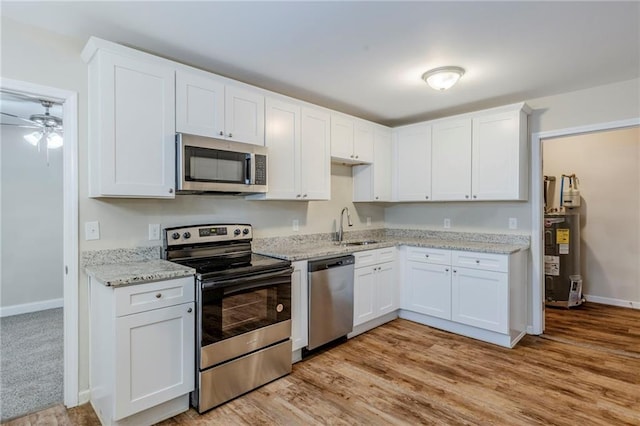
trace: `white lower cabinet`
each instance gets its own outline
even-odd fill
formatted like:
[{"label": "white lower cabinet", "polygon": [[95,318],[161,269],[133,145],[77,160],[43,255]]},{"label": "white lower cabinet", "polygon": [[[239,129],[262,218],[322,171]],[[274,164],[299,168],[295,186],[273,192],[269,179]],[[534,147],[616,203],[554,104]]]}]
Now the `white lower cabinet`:
[{"label": "white lower cabinet", "polygon": [[481,253],[410,247],[403,247],[401,256],[404,260],[402,290],[402,306],[401,317],[456,333],[508,347],[513,347],[526,332],[526,296],[527,292],[526,251],[504,254]]},{"label": "white lower cabinet", "polygon": [[188,277],[115,288],[106,286],[94,279],[90,279],[90,372],[91,402],[103,425],[150,425],[189,409],[189,394],[194,388],[195,309],[194,296],[194,277]]},{"label": "white lower cabinet", "polygon": [[393,312],[398,309],[398,288],[397,284],[396,251],[394,247],[355,253],[354,302],[354,326],[358,326]]},{"label": "white lower cabinet", "polygon": [[292,276],[291,301],[292,337],[292,350],[295,351],[308,346],[308,288],[307,261],[299,261],[291,263],[294,269]]}]

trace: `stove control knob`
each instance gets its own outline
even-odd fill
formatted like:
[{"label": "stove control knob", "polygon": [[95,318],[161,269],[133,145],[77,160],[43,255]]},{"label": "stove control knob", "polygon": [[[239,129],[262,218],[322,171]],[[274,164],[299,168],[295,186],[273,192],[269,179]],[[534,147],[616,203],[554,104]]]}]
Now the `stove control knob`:
[{"label": "stove control knob", "polygon": [[180,234],[178,232],[174,232],[172,235],[172,237],[175,241],[176,240],[180,238]]},{"label": "stove control knob", "polygon": [[190,232],[185,232],[183,235],[183,236],[185,239],[189,239],[191,236]]},{"label": "stove control knob", "polygon": [[246,235],[249,234],[249,230],[248,228],[244,228],[242,232],[244,234],[242,235]]},{"label": "stove control knob", "polygon": [[241,230],[239,229],[235,229],[234,231],[234,235],[238,236],[239,234],[240,236]]}]

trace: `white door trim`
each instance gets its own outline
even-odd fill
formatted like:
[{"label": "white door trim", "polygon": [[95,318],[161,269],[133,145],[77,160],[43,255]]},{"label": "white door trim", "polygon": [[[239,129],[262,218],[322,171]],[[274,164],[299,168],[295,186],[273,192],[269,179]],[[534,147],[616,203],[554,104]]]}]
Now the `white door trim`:
[{"label": "white door trim", "polygon": [[543,252],[543,189],[542,140],[547,139],[630,127],[640,125],[640,118],[629,119],[582,126],[537,133],[532,133],[532,170],[531,174],[532,184],[531,202],[532,212],[531,250],[532,256],[532,291],[533,299],[531,303],[532,321],[531,334],[541,334],[544,330],[544,284],[543,279],[544,275]]},{"label": "white door trim", "polygon": [[63,100],[64,139],[63,152],[63,244],[64,280],[63,287],[64,297],[64,406],[71,407],[78,405],[79,372],[78,323],[78,197],[78,98],[77,92],[50,87],[17,80],[0,78],[0,87],[18,92]]}]

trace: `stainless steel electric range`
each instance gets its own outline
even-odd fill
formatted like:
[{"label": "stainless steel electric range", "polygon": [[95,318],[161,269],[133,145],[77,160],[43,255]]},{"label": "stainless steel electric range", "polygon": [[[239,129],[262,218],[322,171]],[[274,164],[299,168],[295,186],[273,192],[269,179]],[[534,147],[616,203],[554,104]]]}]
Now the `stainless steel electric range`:
[{"label": "stainless steel electric range", "polygon": [[246,224],[208,224],[203,225],[168,228],[164,229],[164,258],[196,269],[196,388],[191,397],[191,404],[201,413],[291,372],[292,359],[291,324],[291,274],[293,269],[290,262],[254,254],[251,249],[252,227]]}]

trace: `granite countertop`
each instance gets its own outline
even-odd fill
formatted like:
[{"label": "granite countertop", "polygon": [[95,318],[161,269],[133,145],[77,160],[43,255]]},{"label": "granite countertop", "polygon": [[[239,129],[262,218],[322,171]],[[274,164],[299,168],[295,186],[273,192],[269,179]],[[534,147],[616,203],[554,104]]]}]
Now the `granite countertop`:
[{"label": "granite countertop", "polygon": [[195,269],[164,260],[158,259],[151,259],[147,260],[130,262],[97,264],[89,265],[85,267],[87,274],[105,285],[114,287],[177,278],[192,276],[195,274]]},{"label": "granite countertop", "polygon": [[362,251],[402,245],[419,247],[501,254],[508,254],[529,248],[529,241],[528,236],[522,235],[496,234],[486,234],[451,232],[394,230],[379,230],[365,234],[361,231],[345,238],[345,242],[364,240],[376,240],[376,243],[361,245],[351,245],[339,244],[331,239],[330,234],[325,234],[284,238],[269,238],[254,240],[253,251],[259,254],[292,261],[304,260],[328,256],[352,253]]}]

